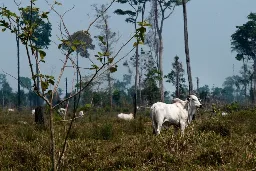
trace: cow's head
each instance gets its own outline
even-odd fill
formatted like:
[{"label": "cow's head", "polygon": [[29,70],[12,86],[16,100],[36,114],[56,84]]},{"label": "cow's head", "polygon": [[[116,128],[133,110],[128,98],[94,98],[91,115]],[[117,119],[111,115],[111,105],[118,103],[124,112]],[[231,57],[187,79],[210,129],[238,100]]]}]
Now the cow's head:
[{"label": "cow's head", "polygon": [[194,106],[198,107],[202,107],[202,105],[199,100],[195,95],[189,95],[187,98],[188,101],[191,101]]}]

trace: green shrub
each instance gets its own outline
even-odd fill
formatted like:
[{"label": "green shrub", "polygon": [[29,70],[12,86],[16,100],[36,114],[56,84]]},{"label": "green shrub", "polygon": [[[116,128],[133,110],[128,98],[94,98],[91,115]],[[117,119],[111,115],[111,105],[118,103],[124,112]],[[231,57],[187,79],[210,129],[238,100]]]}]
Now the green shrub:
[{"label": "green shrub", "polygon": [[199,124],[198,130],[202,132],[211,132],[211,131],[222,136],[230,136],[231,133],[229,129],[229,126],[222,123],[218,121],[212,120],[210,121],[203,122],[200,126]]},{"label": "green shrub", "polygon": [[111,107],[110,106],[106,106],[104,109],[105,112],[110,112],[111,111]]},{"label": "green shrub", "polygon": [[37,136],[37,132],[36,132],[34,127],[27,125],[20,125],[20,127],[19,125],[15,131],[16,135],[19,139],[23,141],[30,142],[36,140]]},{"label": "green shrub", "polygon": [[95,123],[94,125],[93,123],[92,132],[92,138],[99,140],[110,140],[112,139],[114,134],[113,129],[113,125],[110,123],[105,123],[101,125],[99,125]]},{"label": "green shrub", "polygon": [[223,164],[222,156],[221,156],[220,152],[218,152],[211,150],[212,151],[208,151],[204,152],[197,157],[194,161],[195,163],[200,165],[203,166],[207,166],[209,165],[214,166]]}]

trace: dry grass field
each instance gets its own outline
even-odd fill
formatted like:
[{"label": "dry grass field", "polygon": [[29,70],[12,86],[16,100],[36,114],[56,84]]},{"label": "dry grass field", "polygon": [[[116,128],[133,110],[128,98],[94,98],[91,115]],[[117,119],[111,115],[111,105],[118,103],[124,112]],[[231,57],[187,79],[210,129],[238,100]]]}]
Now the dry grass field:
[{"label": "dry grass field", "polygon": [[[242,110],[226,116],[219,116],[211,117],[206,113],[202,113],[185,131],[185,136],[181,137],[173,134],[173,129],[163,130],[160,136],[154,136],[152,132],[150,120],[148,112],[140,113],[136,120],[127,122],[116,119],[117,112],[104,112],[94,111],[75,121],[74,126],[69,137],[67,150],[64,157],[64,161],[61,170],[195,170],[256,170],[256,112],[253,110]],[[49,131],[46,127],[39,127],[34,124],[30,112],[25,111],[21,113],[10,113],[0,112],[0,170],[49,170],[50,166],[50,158]],[[64,123],[56,116],[55,121],[57,154],[59,152],[66,128]]]}]

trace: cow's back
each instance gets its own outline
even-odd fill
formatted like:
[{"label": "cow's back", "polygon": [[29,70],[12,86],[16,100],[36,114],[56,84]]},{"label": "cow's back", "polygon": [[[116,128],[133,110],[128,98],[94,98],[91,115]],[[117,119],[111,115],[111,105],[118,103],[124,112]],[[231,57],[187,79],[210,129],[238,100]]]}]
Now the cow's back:
[{"label": "cow's back", "polygon": [[164,122],[167,121],[174,124],[179,124],[180,120],[182,117],[182,113],[183,113],[182,109],[179,105],[175,104],[166,104],[165,107],[165,118]]},{"label": "cow's back", "polygon": [[159,122],[159,121],[164,123],[165,122],[167,121],[174,124],[178,124],[180,119],[180,112],[181,112],[179,107],[175,104],[166,104],[162,102],[158,102],[154,104],[153,104],[151,108],[151,117],[154,121]]}]

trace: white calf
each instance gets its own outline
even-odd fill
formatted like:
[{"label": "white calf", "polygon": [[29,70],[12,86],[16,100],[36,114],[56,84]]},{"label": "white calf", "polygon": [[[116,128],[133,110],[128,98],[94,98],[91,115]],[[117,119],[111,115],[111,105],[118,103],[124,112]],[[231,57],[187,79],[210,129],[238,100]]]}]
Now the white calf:
[{"label": "white calf", "polygon": [[59,116],[60,114],[65,120],[66,112],[67,112],[65,108],[59,108],[58,111]]},{"label": "white calf", "polygon": [[221,115],[224,116],[228,115],[228,113],[224,112],[222,112]]},{"label": "white calf", "polygon": [[189,95],[187,99],[187,100],[184,101],[177,98],[176,97],[175,103],[171,104],[167,104],[162,102],[158,102],[152,105],[150,109],[150,113],[152,121],[153,131],[153,133],[158,134],[160,134],[161,128],[164,123],[165,122],[169,122],[169,124],[174,125],[177,132],[177,128],[180,127],[182,135],[184,134],[185,127],[192,121],[193,115],[194,115],[196,111],[196,107],[201,107],[202,105],[199,101],[197,97],[194,95]]},{"label": "white calf", "polygon": [[134,119],[134,115],[132,113],[128,114],[121,113],[117,115],[118,118],[124,120],[128,120],[126,121],[133,120]]},{"label": "white calf", "polygon": [[32,110],[32,115],[35,115],[35,109]]},{"label": "white calf", "polygon": [[80,111],[78,114],[79,117],[83,117],[84,115],[83,111]]},{"label": "white calf", "polygon": [[14,109],[10,108],[9,107],[8,112],[14,112]]}]

